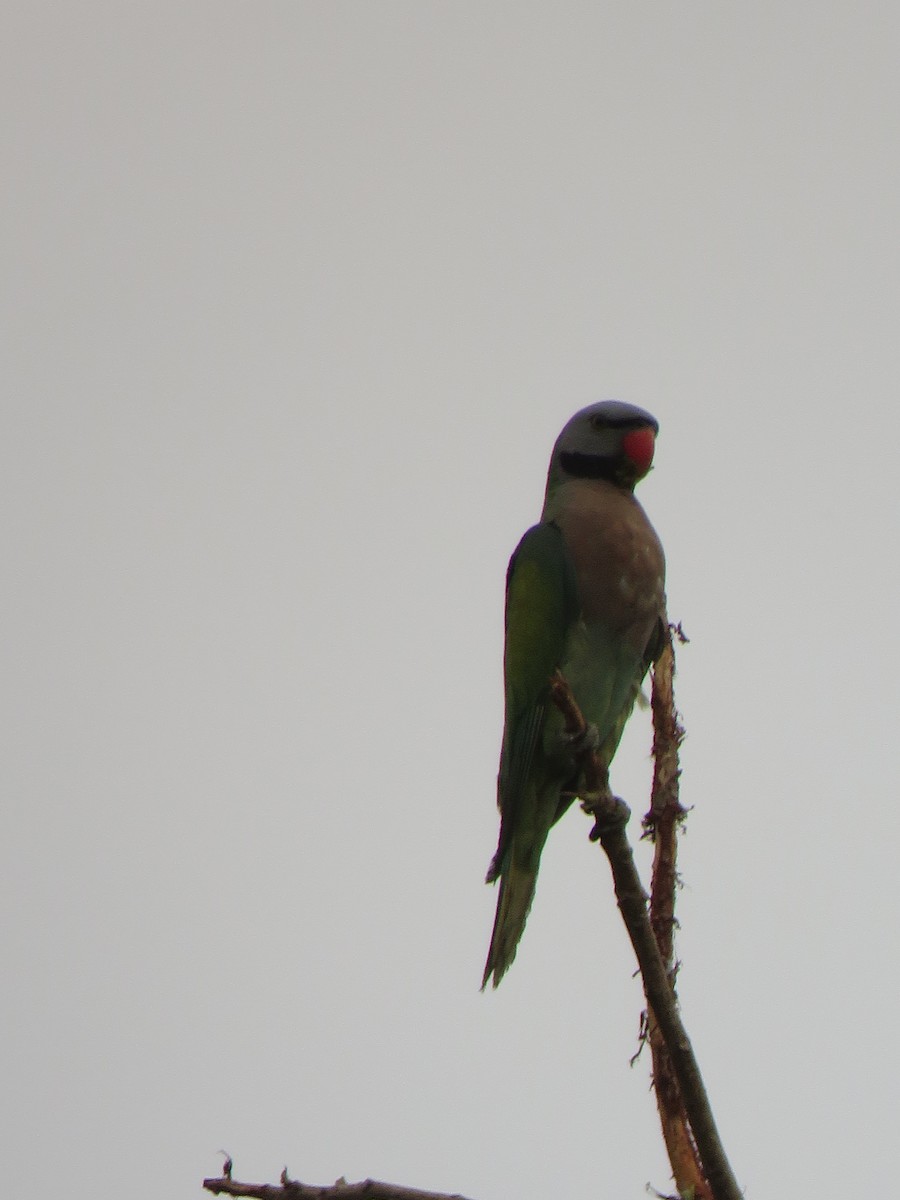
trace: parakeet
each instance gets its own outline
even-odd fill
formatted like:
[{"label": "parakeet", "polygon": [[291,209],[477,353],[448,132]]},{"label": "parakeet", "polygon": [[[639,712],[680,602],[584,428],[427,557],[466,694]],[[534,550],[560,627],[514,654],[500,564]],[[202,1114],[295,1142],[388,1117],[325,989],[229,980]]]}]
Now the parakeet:
[{"label": "parakeet", "polygon": [[552,451],[541,521],[526,532],[510,560],[506,582],[505,718],[498,778],[499,841],[486,882],[501,881],[495,919],[482,985],[497,985],[513,961],[533,899],[540,858],[550,828],[566,811],[579,787],[578,771],[560,714],[549,699],[550,677],[560,667],[587,722],[595,728],[600,759],[608,769],[648,667],[660,652],[665,631],[664,556],[660,541],[633,493],[634,485],[650,471],[659,424],[651,414],[631,405],[610,399],[578,411],[563,428]]}]

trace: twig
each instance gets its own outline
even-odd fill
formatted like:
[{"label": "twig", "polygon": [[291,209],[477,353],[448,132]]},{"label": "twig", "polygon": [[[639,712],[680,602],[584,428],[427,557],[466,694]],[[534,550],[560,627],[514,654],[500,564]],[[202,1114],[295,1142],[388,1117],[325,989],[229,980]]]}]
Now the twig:
[{"label": "twig", "polygon": [[[705,1176],[714,1200],[742,1200],[741,1193],[722,1146],[699,1068],[680,1016],[668,973],[650,922],[646,896],[639,877],[625,829],[629,814],[626,804],[611,795],[604,770],[586,740],[580,763],[586,786],[581,798],[583,807],[595,820],[591,840],[600,840],[610,864],[617,899],[640,969],[646,998],[666,1045]],[[565,719],[567,732],[576,737],[585,735],[586,723],[562,674],[557,672],[551,682],[551,696]]]},{"label": "twig", "polygon": [[289,1178],[285,1170],[278,1185],[244,1183],[234,1180],[227,1174],[221,1177],[204,1179],[203,1186],[210,1193],[253,1198],[257,1200],[465,1200],[463,1196],[421,1190],[369,1179],[353,1183],[340,1179],[334,1185],[310,1185]]}]

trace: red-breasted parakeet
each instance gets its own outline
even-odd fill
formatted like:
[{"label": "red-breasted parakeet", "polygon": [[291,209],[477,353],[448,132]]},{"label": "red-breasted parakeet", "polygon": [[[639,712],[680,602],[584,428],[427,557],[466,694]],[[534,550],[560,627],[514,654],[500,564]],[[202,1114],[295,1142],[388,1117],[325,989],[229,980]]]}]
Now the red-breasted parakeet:
[{"label": "red-breasted parakeet", "polygon": [[557,668],[561,669],[585,718],[595,729],[599,756],[608,769],[648,667],[660,651],[665,628],[664,557],[660,541],[633,493],[635,485],[651,469],[658,423],[648,412],[618,401],[602,401],[577,412],[563,428],[552,453],[541,520],[523,536],[509,563],[506,588],[505,719],[498,779],[498,804],[501,816],[499,843],[486,880],[500,883],[496,915],[482,986],[492,978],[495,988],[512,963],[533,900],[541,853],[551,826],[564,814],[580,785],[571,742],[566,737],[561,716],[549,698],[550,679]]}]

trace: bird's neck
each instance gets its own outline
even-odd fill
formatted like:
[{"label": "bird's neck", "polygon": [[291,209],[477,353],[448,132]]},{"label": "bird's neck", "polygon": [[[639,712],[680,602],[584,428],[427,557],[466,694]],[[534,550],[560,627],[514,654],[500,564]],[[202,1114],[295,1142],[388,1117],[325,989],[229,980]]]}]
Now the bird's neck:
[{"label": "bird's neck", "polygon": [[576,509],[601,510],[628,508],[637,505],[632,489],[624,487],[603,478],[569,478],[555,479],[551,476],[548,481],[541,521],[553,521],[562,513]]}]

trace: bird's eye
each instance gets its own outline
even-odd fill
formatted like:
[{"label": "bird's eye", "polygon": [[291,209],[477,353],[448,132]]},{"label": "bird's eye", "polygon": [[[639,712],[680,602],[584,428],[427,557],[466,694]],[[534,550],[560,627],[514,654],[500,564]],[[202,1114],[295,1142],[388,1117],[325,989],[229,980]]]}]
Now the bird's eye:
[{"label": "bird's eye", "polygon": [[598,430],[606,429],[606,422],[603,416],[598,413],[590,418],[590,423],[593,429]]}]

